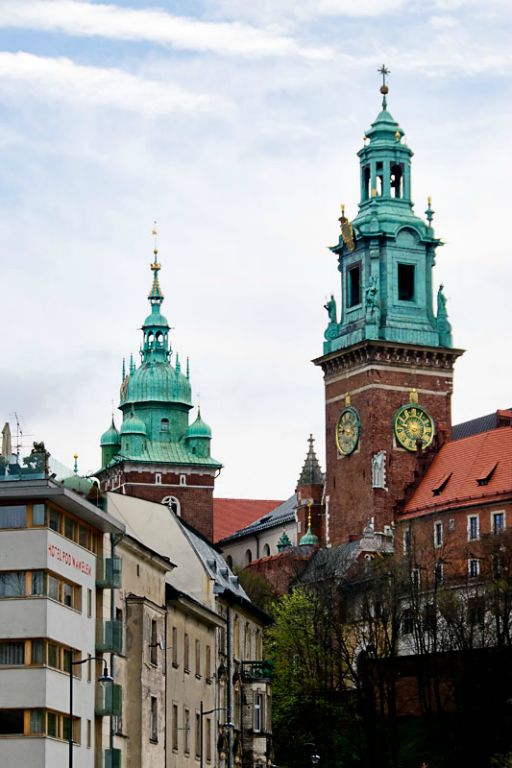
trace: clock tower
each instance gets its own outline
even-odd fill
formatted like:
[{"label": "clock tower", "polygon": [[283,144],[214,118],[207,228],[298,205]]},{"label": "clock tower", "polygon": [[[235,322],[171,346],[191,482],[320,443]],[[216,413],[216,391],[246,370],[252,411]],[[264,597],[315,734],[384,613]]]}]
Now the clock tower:
[{"label": "clock tower", "polygon": [[428,456],[451,429],[451,399],[454,362],[463,351],[454,348],[442,285],[438,288],[436,312],[433,306],[433,271],[437,247],[443,243],[433,234],[433,212],[429,198],[424,220],[415,214],[411,194],[411,150],[404,140],[404,132],[387,109],[386,67],[382,67],[382,109],[364,137],[364,146],[357,152],[360,160],[360,200],[358,214],[351,222],[341,206],[339,243],[330,249],[337,257],[341,279],[336,298],[333,294],[325,307],[329,315],[322,356],[314,361],[324,372],[326,412],[326,474],[325,503],[327,546],[360,537],[368,525],[381,532],[393,523],[396,505],[410,484],[416,480]]}]

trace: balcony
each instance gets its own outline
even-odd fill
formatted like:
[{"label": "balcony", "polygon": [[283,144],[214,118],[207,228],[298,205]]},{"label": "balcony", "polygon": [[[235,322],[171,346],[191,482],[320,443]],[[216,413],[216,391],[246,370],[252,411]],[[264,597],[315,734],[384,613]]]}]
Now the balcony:
[{"label": "balcony", "polygon": [[242,661],[241,666],[241,674],[243,682],[258,681],[258,680],[265,681],[270,681],[273,676],[273,662],[270,658],[265,660],[255,661]]},{"label": "balcony", "polygon": [[108,652],[122,654],[122,622],[115,620],[98,621],[97,627],[96,640],[96,651],[100,653]]},{"label": "balcony", "polygon": [[122,689],[121,685],[110,682],[100,683],[97,685],[96,698],[95,713],[97,717],[114,716],[122,716]]},{"label": "balcony", "polygon": [[112,558],[99,558],[97,563],[96,586],[100,588],[118,588],[121,586],[122,560],[118,557]]}]

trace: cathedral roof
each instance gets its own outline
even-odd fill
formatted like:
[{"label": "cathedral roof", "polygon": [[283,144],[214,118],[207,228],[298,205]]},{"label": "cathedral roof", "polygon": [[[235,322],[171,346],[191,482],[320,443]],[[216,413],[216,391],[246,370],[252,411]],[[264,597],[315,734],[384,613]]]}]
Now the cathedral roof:
[{"label": "cathedral roof", "polygon": [[504,495],[512,495],[512,426],[506,426],[446,443],[437,454],[411,498],[405,506],[403,518],[435,513],[455,507],[467,507],[495,500],[502,499]]},{"label": "cathedral roof", "polygon": [[276,527],[295,520],[295,511],[297,503],[297,498],[295,494],[263,516],[219,542],[223,543],[247,536],[253,535],[269,528]]},{"label": "cathedral roof", "polygon": [[266,516],[278,507],[284,502],[277,500],[213,498],[214,525],[214,541],[219,541],[227,538],[259,519]]},{"label": "cathedral roof", "polygon": [[212,468],[221,468],[223,464],[210,457],[201,457],[193,453],[189,450],[184,442],[170,442],[147,440],[145,448],[136,453],[131,454],[129,451],[124,451],[119,460],[130,460],[142,463],[161,463],[179,465],[181,466],[188,465],[200,466]]},{"label": "cathedral roof", "polygon": [[488,431],[504,425],[507,421],[510,422],[512,418],[512,408],[502,410],[498,410],[492,413],[457,424],[452,427],[452,440],[455,440]]}]

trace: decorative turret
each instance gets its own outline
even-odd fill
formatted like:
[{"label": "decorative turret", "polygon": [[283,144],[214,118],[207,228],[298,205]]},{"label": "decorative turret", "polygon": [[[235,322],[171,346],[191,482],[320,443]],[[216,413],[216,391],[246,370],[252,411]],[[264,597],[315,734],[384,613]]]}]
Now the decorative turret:
[{"label": "decorative turret", "polygon": [[146,443],[146,437],[147,433],[145,423],[135,415],[133,408],[131,414],[124,418],[120,433],[121,437],[121,453],[125,455],[133,455],[137,456],[141,454],[145,447]]},{"label": "decorative turret", "polygon": [[89,478],[80,476],[78,472],[78,454],[75,453],[73,457],[74,459],[74,465],[73,474],[62,481],[63,486],[69,490],[71,490],[84,497],[87,497],[93,485],[93,481]]},{"label": "decorative turret", "polygon": [[303,547],[308,546],[317,546],[319,542],[318,537],[312,532],[311,525],[311,512],[309,512],[308,517],[308,527],[306,532],[301,538],[299,542],[299,546]]},{"label": "decorative turret", "polygon": [[309,447],[303,467],[297,484],[298,486],[323,485],[324,481],[324,475],[320,467],[314,448],[314,439],[311,433],[308,440]]},{"label": "decorative turret", "polygon": [[299,531],[305,531],[307,525],[313,531],[316,538],[320,537],[324,541],[323,522],[323,503],[322,503],[325,479],[315,452],[313,435],[311,433],[308,439],[308,449],[302,470],[296,487],[297,499],[297,508],[296,512]]},{"label": "decorative turret", "polygon": [[283,531],[279,539],[277,544],[277,548],[279,553],[283,552],[287,549],[291,548],[292,543],[286,531]]},{"label": "decorative turret", "polygon": [[212,437],[212,432],[210,427],[202,420],[201,415],[200,408],[198,408],[198,414],[196,419],[188,428],[185,439],[188,449],[195,455],[202,458],[206,458],[210,456],[210,444]]},{"label": "decorative turret", "polygon": [[364,145],[358,152],[360,163],[360,193],[359,213],[350,222],[343,205],[340,220],[341,233],[338,244],[330,249],[338,256],[341,285],[340,319],[334,295],[326,305],[329,321],[325,332],[324,354],[368,340],[381,340],[434,347],[451,347],[451,335],[444,330],[444,319],[440,324],[434,315],[432,297],[432,274],[437,246],[443,243],[435,237],[432,225],[433,212],[429,203],[424,221],[414,213],[411,195],[411,160],[413,153],[404,140],[404,132],[387,109],[388,86],[385,79],[389,72],[384,65],[379,71],[382,75],[382,109],[364,137]]},{"label": "decorative turret", "polygon": [[106,467],[112,460],[116,454],[118,454],[121,448],[121,438],[119,432],[116,427],[114,419],[114,415],[112,415],[112,420],[111,425],[107,431],[102,434],[100,442],[102,454],[102,468]]}]

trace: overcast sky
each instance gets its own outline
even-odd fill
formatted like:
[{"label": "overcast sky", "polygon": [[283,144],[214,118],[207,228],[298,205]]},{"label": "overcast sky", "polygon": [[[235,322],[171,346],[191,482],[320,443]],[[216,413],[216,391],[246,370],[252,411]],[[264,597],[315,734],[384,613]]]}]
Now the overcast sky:
[{"label": "overcast sky", "polygon": [[413,151],[413,195],[420,215],[432,194],[436,232],[447,244],[438,253],[434,288],[443,281],[456,345],[468,350],[457,366],[453,420],[459,421],[512,405],[510,340],[511,142],[512,4],[507,0],[245,0],[120,1],[116,4],[67,0],[0,0],[0,199],[2,350],[0,369],[0,421],[20,419],[28,443],[41,438],[56,457],[70,466],[77,450],[81,472],[96,470],[100,462],[99,439],[118,403],[122,357],[138,351],[149,291],[153,219],[158,219],[162,287],[175,350],[190,357],[194,402],[200,393],[203,417],[213,428],[212,454],[225,465],[217,484],[217,495],[283,499],[293,492],[312,431],[324,467],[323,374],[309,362],[321,354],[327,295],[340,293],[336,259],[325,247],[337,242],[339,203],[345,202],[349,218],[356,214],[359,188],[357,150],[380,105],[378,68],[384,61],[391,70],[389,106]]}]

